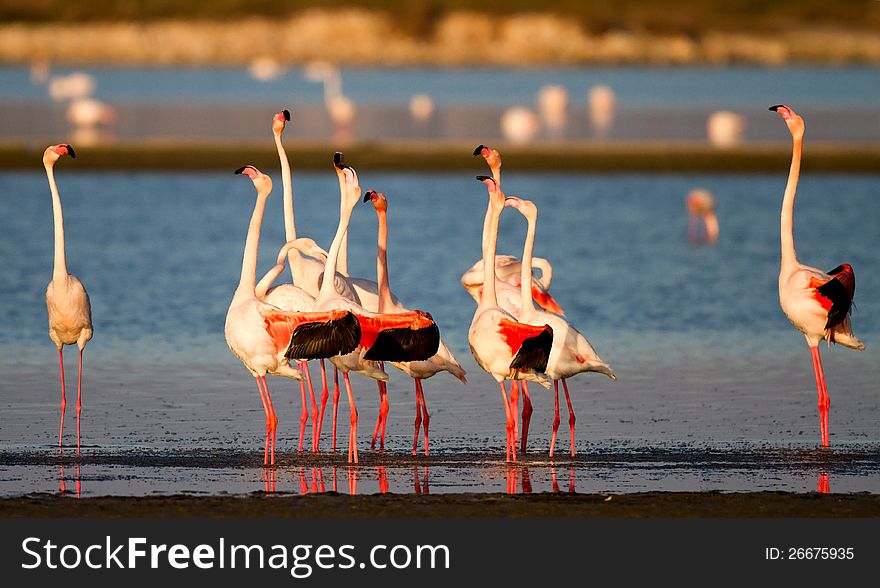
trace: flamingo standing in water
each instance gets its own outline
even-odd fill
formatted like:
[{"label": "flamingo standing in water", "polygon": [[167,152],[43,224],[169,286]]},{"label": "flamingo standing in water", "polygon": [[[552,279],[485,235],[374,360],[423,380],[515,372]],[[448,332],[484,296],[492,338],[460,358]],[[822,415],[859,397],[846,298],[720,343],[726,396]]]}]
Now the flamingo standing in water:
[{"label": "flamingo standing in water", "polygon": [[504,207],[504,197],[494,179],[486,176],[476,176],[488,186],[489,202],[484,226],[487,230],[487,238],[483,250],[484,272],[484,283],[480,302],[470,325],[468,336],[472,353],[480,366],[497,380],[501,389],[507,424],[506,459],[516,461],[515,426],[517,415],[511,410],[503,380],[531,380],[549,388],[549,384],[543,372],[547,365],[553,338],[553,330],[549,325],[535,326],[518,322],[514,316],[500,307],[496,296],[494,268],[499,219]]},{"label": "flamingo standing in water", "polygon": [[65,381],[62,346],[76,344],[79,351],[76,416],[77,420],[77,452],[80,452],[81,428],[81,389],[83,365],[83,351],[87,343],[93,337],[90,302],[85,288],[79,279],[67,271],[62,210],[59,192],[54,177],[54,165],[62,155],[68,155],[75,159],[75,150],[70,144],[59,144],[48,147],[43,153],[43,162],[52,196],[54,225],[54,263],[53,276],[47,287],[46,294],[50,338],[58,348],[61,389],[59,440],[59,448],[63,448],[63,431],[66,402]]},{"label": "flamingo standing in water", "polygon": [[[357,318],[346,312],[294,312],[284,311],[257,298],[256,267],[260,232],[265,205],[272,188],[271,179],[252,166],[244,166],[235,172],[249,177],[257,190],[257,198],[248,229],[239,284],[228,309],[225,326],[225,336],[230,349],[242,362],[256,380],[266,416],[266,436],[264,454],[264,465],[275,465],[275,440],[278,420],[271,401],[266,374],[279,375],[299,380],[303,377],[298,370],[287,365],[290,357],[305,358],[314,352],[325,356],[352,351],[361,337]],[[267,280],[261,280],[261,293],[268,284]]]},{"label": "flamingo standing in water", "polygon": [[778,282],[779,297],[782,310],[790,321],[805,337],[811,353],[818,394],[821,440],[823,448],[828,446],[828,426],[830,402],[825,382],[818,346],[823,339],[829,343],[837,343],[856,350],[863,350],[865,346],[852,332],[850,318],[855,286],[854,268],[848,264],[839,265],[827,273],[800,263],[796,255],[793,237],[793,212],[799,173],[805,125],[803,119],[785,104],[769,107],[783,118],[792,136],[793,142],[792,162],[782,204],[780,232],[781,236],[781,264]]},{"label": "flamingo standing in water", "polygon": [[[693,243],[698,243],[702,241],[710,245],[714,244],[718,238],[719,230],[717,217],[715,213],[715,202],[711,193],[705,189],[699,188],[691,191],[686,198],[686,205],[689,215],[689,225],[688,232],[689,240]],[[704,224],[704,235],[701,240],[698,234],[698,220]]]},{"label": "flamingo standing in water", "polygon": [[[382,314],[371,312],[356,302],[336,292],[331,281],[325,279],[315,303],[315,311],[338,309],[350,310],[357,316],[362,334],[358,349],[348,354],[342,354],[329,358],[342,373],[350,407],[350,423],[348,457],[350,462],[358,463],[357,434],[358,417],[348,373],[354,371],[377,380],[387,381],[388,377],[379,362],[386,361],[410,361],[427,359],[436,353],[439,345],[439,331],[429,314],[419,311],[394,314]],[[328,254],[325,272],[335,273],[342,243],[354,207],[360,199],[362,189],[356,183],[353,171],[346,169],[346,201],[341,213],[338,227]]]},{"label": "flamingo standing in water", "polygon": [[[554,455],[555,441],[560,421],[559,410],[558,381],[562,380],[569,413],[569,419],[571,442],[570,449],[571,455],[575,456],[575,418],[565,378],[589,371],[605,374],[614,381],[618,379],[609,365],[601,359],[584,336],[579,332],[565,319],[557,314],[536,309],[529,289],[526,285],[531,274],[531,262],[536,230],[537,208],[532,201],[511,197],[507,197],[504,205],[515,208],[527,219],[528,225],[521,265],[522,278],[521,299],[521,309],[517,317],[520,322],[535,325],[549,324],[553,330],[553,341],[544,373],[554,381],[555,411],[550,449],[550,457]],[[523,409],[523,423],[521,449],[525,453],[528,433],[528,424],[532,410],[527,393]]]},{"label": "flamingo standing in water", "polygon": [[[466,384],[467,380],[464,370],[441,340],[436,354],[427,360],[408,362],[393,362],[393,365],[413,378],[415,383],[416,410],[414,440],[412,454],[416,456],[418,449],[420,426],[424,422],[425,455],[428,455],[429,434],[428,430],[430,419],[427,409],[421,382],[422,379],[429,378],[441,371],[447,371]],[[378,283],[378,313],[409,312],[400,304],[395,302],[391,297],[387,259],[387,199],[384,194],[370,190],[364,196],[364,202],[371,201],[377,213],[378,223],[377,277]],[[384,415],[380,410],[380,418],[376,425],[376,432],[381,427],[381,446],[384,447],[384,434],[387,421],[387,398],[385,402]],[[377,433],[374,432],[373,444]]]},{"label": "flamingo standing in water", "polygon": [[[521,261],[514,256],[506,255],[496,255],[496,295],[501,306],[509,311],[519,309],[520,301],[519,288]],[[531,276],[530,281],[533,299],[544,309],[564,316],[564,311],[548,292],[552,276],[552,265],[544,258],[533,258],[533,265],[542,271],[541,279]],[[475,300],[479,304],[483,282],[482,258],[470,267],[461,277],[461,284]],[[481,144],[474,151],[473,156],[482,156],[489,166],[494,180],[499,191],[501,190],[501,157],[498,151]],[[484,245],[487,231],[484,225]]]}]

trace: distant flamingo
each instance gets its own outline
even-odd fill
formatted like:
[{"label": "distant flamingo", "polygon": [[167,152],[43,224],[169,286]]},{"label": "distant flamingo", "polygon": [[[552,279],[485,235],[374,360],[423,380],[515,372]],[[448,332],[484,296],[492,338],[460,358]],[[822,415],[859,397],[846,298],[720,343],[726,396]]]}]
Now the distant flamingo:
[{"label": "distant flamingo", "polygon": [[[686,198],[686,205],[689,215],[689,225],[688,232],[689,240],[694,243],[704,242],[711,245],[717,241],[719,232],[718,221],[715,212],[715,202],[711,193],[705,189],[699,188],[691,191]],[[698,228],[699,220],[704,224],[704,237],[700,240]]]},{"label": "distant flamingo", "polygon": [[[415,383],[416,412],[414,440],[412,454],[417,455],[420,424],[424,422],[425,455],[428,455],[429,434],[428,429],[430,420],[421,383],[422,379],[429,378],[441,371],[447,371],[464,383],[467,383],[465,372],[451,353],[441,341],[437,353],[427,360],[408,362],[393,362],[394,366],[411,376]],[[402,305],[393,301],[390,294],[390,284],[387,260],[387,197],[383,194],[370,190],[364,196],[364,201],[371,201],[376,210],[378,218],[378,244],[377,261],[378,297],[378,313],[409,312]],[[385,424],[387,423],[387,398],[384,413],[380,412],[380,418],[376,426],[377,431],[381,428],[381,446],[384,447]],[[376,432],[372,441],[375,443]]]},{"label": "distant flamingo", "polygon": [[500,307],[496,298],[494,270],[499,218],[504,207],[504,197],[494,179],[484,176],[476,177],[488,186],[489,201],[485,226],[488,230],[487,240],[483,249],[484,267],[484,284],[481,299],[470,325],[468,336],[472,353],[480,366],[497,380],[500,385],[507,424],[506,459],[516,461],[515,425],[517,416],[511,409],[503,382],[507,380],[533,380],[548,388],[549,384],[543,373],[548,360],[553,339],[553,330],[549,325],[533,326],[518,322],[514,316]]},{"label": "distant flamingo", "polygon": [[70,144],[59,144],[48,147],[43,153],[43,162],[52,196],[54,225],[54,262],[53,277],[47,287],[46,294],[50,338],[57,346],[59,359],[61,391],[59,439],[59,449],[63,448],[63,429],[66,404],[65,383],[62,346],[76,344],[79,350],[76,417],[77,421],[77,452],[80,452],[81,428],[81,389],[83,365],[83,351],[87,342],[93,337],[90,302],[85,288],[78,278],[67,271],[62,210],[59,192],[54,177],[54,165],[63,154],[75,159],[75,151]]},{"label": "distant flamingo", "polygon": [[[521,261],[515,257],[507,255],[496,255],[496,294],[503,308],[518,308],[520,301],[519,291]],[[532,263],[542,271],[541,279],[532,276],[530,280],[533,298],[544,309],[564,316],[564,311],[548,292],[552,276],[552,267],[546,259],[536,257]],[[483,278],[482,260],[478,260],[472,267],[463,274],[461,280],[462,285],[479,304]],[[501,157],[499,152],[484,145],[478,145],[474,151],[474,156],[482,156],[489,166],[498,189],[501,190]],[[484,225],[484,241],[488,231]]]},{"label": "distant flamingo", "polygon": [[818,393],[818,404],[822,447],[828,447],[828,424],[830,403],[819,353],[818,344],[823,339],[829,343],[838,343],[855,350],[863,350],[865,346],[851,331],[850,314],[855,287],[854,271],[850,264],[842,264],[826,273],[802,264],[797,260],[793,238],[793,212],[799,173],[805,125],[803,119],[785,104],[769,107],[783,118],[793,138],[792,162],[782,204],[780,232],[781,236],[781,264],[778,282],[779,296],[782,309],[792,324],[805,336],[812,358]]},{"label": "distant flamingo", "polygon": [[[350,408],[350,425],[348,459],[354,463],[358,463],[357,434],[358,417],[348,373],[354,371],[377,380],[387,381],[388,376],[377,362],[386,361],[409,361],[426,359],[435,354],[439,345],[439,332],[429,314],[418,311],[395,314],[380,314],[372,312],[350,299],[337,293],[330,281],[324,281],[315,304],[315,311],[342,309],[350,311],[357,315],[362,334],[358,349],[351,353],[334,356],[330,359],[338,369],[342,371]],[[331,274],[335,273],[343,236],[347,230],[353,208],[360,199],[362,189],[355,182],[355,174],[350,170],[346,170],[346,200],[332,244],[329,251],[325,270]]]},{"label": "distant flamingo", "polygon": [[266,416],[266,436],[263,465],[275,464],[275,440],[278,421],[270,397],[266,374],[289,377],[298,380],[302,378],[301,373],[288,365],[288,353],[292,357],[308,357],[305,349],[325,354],[346,353],[355,347],[361,336],[357,318],[347,312],[317,312],[303,313],[283,311],[258,299],[256,295],[256,267],[260,232],[265,205],[272,188],[271,179],[252,166],[246,166],[235,171],[249,177],[257,190],[257,199],[248,230],[244,253],[240,280],[227,313],[225,328],[225,336],[229,347],[256,379]]},{"label": "distant flamingo", "polygon": [[[520,322],[535,325],[549,324],[553,330],[553,341],[544,373],[554,381],[555,403],[555,414],[549,456],[553,456],[556,437],[560,421],[559,412],[558,381],[562,380],[569,412],[569,419],[571,442],[571,456],[575,455],[575,418],[567,386],[566,379],[577,374],[591,371],[604,374],[613,380],[618,379],[609,365],[601,359],[584,336],[573,327],[568,321],[556,314],[536,309],[531,297],[531,291],[526,287],[521,288],[521,310],[517,317]],[[537,208],[533,202],[509,196],[505,201],[505,205],[516,209],[529,221],[522,259],[522,280],[524,284],[531,273],[531,261],[536,230]],[[528,420],[532,412],[527,392],[523,412],[523,423],[521,449],[525,453],[528,433]]]}]

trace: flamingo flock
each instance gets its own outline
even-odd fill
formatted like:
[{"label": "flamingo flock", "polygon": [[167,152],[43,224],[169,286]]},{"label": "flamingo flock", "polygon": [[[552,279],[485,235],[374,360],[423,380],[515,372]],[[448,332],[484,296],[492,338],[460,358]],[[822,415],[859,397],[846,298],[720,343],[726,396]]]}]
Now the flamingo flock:
[{"label": "flamingo flock", "polygon": [[[386,363],[414,379],[415,411],[412,455],[418,455],[421,440],[425,456],[429,455],[429,417],[423,382],[444,370],[466,385],[466,372],[441,338],[439,327],[427,310],[411,310],[391,291],[388,258],[388,216],[391,199],[379,190],[362,190],[356,171],[338,151],[332,161],[340,189],[339,223],[328,250],[297,232],[290,167],[281,136],[291,117],[286,109],[273,116],[272,129],[281,169],[285,239],[273,267],[257,281],[257,264],[260,234],[267,203],[274,187],[271,177],[250,164],[234,171],[252,182],[257,196],[247,227],[239,281],[228,307],[224,332],[229,348],[255,380],[265,415],[264,466],[275,466],[278,423],[266,376],[279,376],[295,380],[301,405],[297,451],[302,452],[311,421],[311,452],[319,452],[326,406],[331,397],[325,359],[333,365],[331,452],[336,450],[340,371],[349,407],[348,462],[358,463],[358,414],[350,373],[355,372],[377,382],[379,413],[370,446],[384,448],[389,409]],[[548,260],[532,256],[537,235],[538,208],[531,199],[506,195],[501,186],[501,154],[496,150],[480,144],[472,154],[485,160],[492,175],[475,178],[484,185],[488,205],[482,228],[482,256],[461,276],[461,284],[477,303],[467,334],[475,362],[499,384],[505,423],[505,458],[513,463],[527,449],[532,407],[528,381],[553,391],[555,401],[549,455],[554,457],[560,419],[558,384],[562,383],[569,414],[570,454],[575,455],[575,417],[567,380],[579,374],[593,372],[618,380],[614,371],[573,324],[549,291],[554,269]],[[779,297],[783,313],[804,336],[811,353],[818,394],[821,445],[828,447],[829,396],[817,346],[823,340],[860,351],[865,346],[852,332],[850,315],[855,289],[854,268],[844,263],[826,273],[798,262],[793,241],[793,213],[803,141],[804,121],[786,104],[770,108],[782,117],[793,139],[792,163],[782,203]],[[63,346],[76,345],[79,351],[77,386],[77,452],[81,446],[83,350],[93,334],[89,297],[81,281],[68,272],[60,197],[53,168],[62,155],[77,156],[72,146],[64,143],[48,147],[42,156],[52,198],[54,225],[54,271],[46,292],[50,338],[58,348],[61,394],[58,446],[63,449],[66,400]],[[376,277],[353,277],[348,273],[347,244],[349,222],[358,202],[370,203],[377,214]],[[500,217],[507,208],[518,212],[526,221],[521,258],[496,254]],[[689,238],[696,240],[696,219],[704,220],[707,242],[717,240],[717,226],[710,194],[695,191],[687,200],[692,219]],[[322,385],[319,408],[308,363],[318,360]],[[291,282],[274,285],[288,266]]]}]

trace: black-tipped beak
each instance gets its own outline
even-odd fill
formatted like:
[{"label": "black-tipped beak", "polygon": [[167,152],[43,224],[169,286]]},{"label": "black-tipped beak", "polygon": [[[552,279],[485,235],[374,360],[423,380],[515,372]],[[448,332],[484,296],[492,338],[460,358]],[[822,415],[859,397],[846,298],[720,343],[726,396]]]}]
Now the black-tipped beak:
[{"label": "black-tipped beak", "polygon": [[76,158],[76,154],[74,149],[70,144],[66,144],[67,152],[68,150],[68,155],[72,158]]},{"label": "black-tipped beak", "polygon": [[243,166],[234,171],[234,174],[239,175],[243,173],[247,166]]},{"label": "black-tipped beak", "polygon": [[282,112],[285,121],[289,121],[291,120],[291,116],[289,110],[285,109]]},{"label": "black-tipped beak", "polygon": [[372,196],[375,192],[373,190],[369,190],[364,194],[363,201],[364,202],[371,200]]},{"label": "black-tipped beak", "polygon": [[776,112],[779,108],[783,107],[785,105],[780,104],[779,105],[775,105],[768,108],[770,109],[768,110]]},{"label": "black-tipped beak", "polygon": [[494,181],[492,177],[483,175],[479,175],[475,177],[478,181],[483,182],[487,180],[492,180]]},{"label": "black-tipped beak", "polygon": [[344,169],[344,156],[342,152],[334,152],[334,165],[340,169]]},{"label": "black-tipped beak", "polygon": [[482,145],[477,146],[474,151],[473,154],[475,156],[479,156],[481,153],[482,149],[486,148],[485,146],[481,144]]}]

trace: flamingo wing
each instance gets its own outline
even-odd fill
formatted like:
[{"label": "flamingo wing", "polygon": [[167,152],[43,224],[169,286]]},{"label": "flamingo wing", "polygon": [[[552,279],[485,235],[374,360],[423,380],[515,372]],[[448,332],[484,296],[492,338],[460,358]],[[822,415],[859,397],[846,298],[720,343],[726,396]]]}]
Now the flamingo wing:
[{"label": "flamingo wing", "polygon": [[367,317],[358,315],[362,331],[361,346],[368,350],[363,359],[379,361],[412,361],[425,360],[437,353],[440,341],[439,330],[429,313],[421,311],[411,311],[404,313],[384,314]]},{"label": "flamingo wing", "polygon": [[816,285],[816,295],[822,305],[828,312],[828,316],[825,329],[832,329],[845,321],[851,311],[855,288],[855,278],[852,266],[848,264],[842,264],[827,273],[833,278],[823,283]]},{"label": "flamingo wing", "polygon": [[356,348],[361,336],[359,322],[353,313],[343,310],[334,310],[323,312],[289,312],[277,310],[268,310],[262,313],[267,330],[278,351],[284,350],[288,359],[313,359],[331,357],[342,354],[347,354]]},{"label": "flamingo wing", "polygon": [[531,289],[532,296],[536,303],[544,310],[564,316],[564,311],[546,289],[539,285],[536,285],[537,280],[533,278],[533,281]]},{"label": "flamingo wing", "polygon": [[511,321],[503,317],[499,323],[499,332],[514,356],[509,368],[518,370],[529,369],[542,372],[546,369],[553,338],[553,330],[549,325],[535,326]]}]

